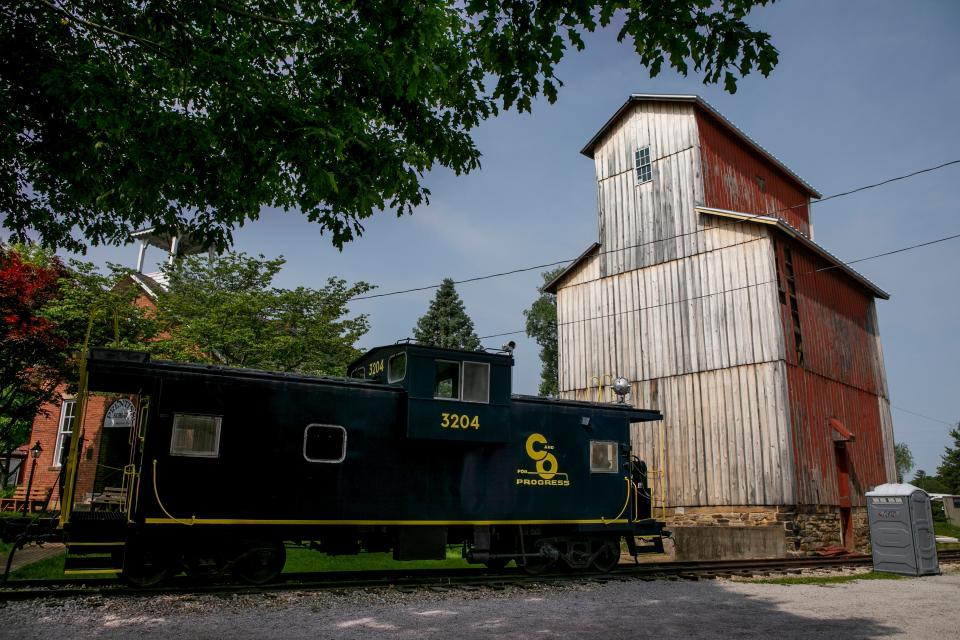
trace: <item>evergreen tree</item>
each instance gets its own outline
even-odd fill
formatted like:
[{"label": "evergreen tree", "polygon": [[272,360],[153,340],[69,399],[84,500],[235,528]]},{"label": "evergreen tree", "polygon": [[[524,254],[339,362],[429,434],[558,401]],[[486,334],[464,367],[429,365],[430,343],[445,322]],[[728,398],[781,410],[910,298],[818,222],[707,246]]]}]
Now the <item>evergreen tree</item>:
[{"label": "evergreen tree", "polygon": [[917,471],[916,475],[910,484],[924,490],[929,493],[951,493],[950,489],[936,476],[928,476],[923,469]]},{"label": "evergreen tree", "polygon": [[[541,371],[541,381],[539,387],[539,395],[555,397],[559,394],[558,371],[558,351],[556,295],[545,292],[542,285],[538,290],[540,295],[524,313],[526,320],[526,332],[528,336],[534,338],[540,347]],[[565,267],[560,267],[542,273],[543,281],[545,285],[555,278]]]},{"label": "evergreen tree", "polygon": [[414,330],[414,336],[418,344],[447,348],[474,350],[480,346],[480,341],[475,332],[473,322],[467,314],[462,301],[456,291],[452,279],[444,278],[426,314],[419,319]]},{"label": "evergreen tree", "polygon": [[948,433],[953,439],[953,447],[947,447],[942,457],[942,462],[937,471],[939,480],[947,487],[949,492],[955,494],[960,494],[960,422]]}]

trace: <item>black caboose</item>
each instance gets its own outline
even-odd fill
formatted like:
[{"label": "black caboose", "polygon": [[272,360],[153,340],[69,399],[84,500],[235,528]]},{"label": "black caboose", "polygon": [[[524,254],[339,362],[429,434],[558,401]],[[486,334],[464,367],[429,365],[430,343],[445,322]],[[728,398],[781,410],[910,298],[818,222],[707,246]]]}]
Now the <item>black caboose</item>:
[{"label": "black caboose", "polygon": [[350,366],[351,378],[329,378],[153,360],[140,352],[94,349],[87,358],[88,391],[129,395],[137,406],[119,511],[70,511],[75,501],[70,489],[79,449],[71,451],[61,521],[68,546],[67,570],[120,569],[131,581],[150,584],[181,568],[194,573],[234,572],[254,583],[274,578],[284,563],[284,541],[307,541],[329,554],[392,550],[397,560],[444,558],[447,545],[462,544],[469,561],[500,567],[512,559],[532,572],[560,561],[574,568],[609,568],[618,562],[622,537],[634,552],[635,535],[659,536],[662,525],[652,520],[643,464],[630,458],[629,423],[662,419],[660,414],[620,404],[587,403],[511,395],[512,355],[503,352],[463,351],[401,344],[373,349]]}]

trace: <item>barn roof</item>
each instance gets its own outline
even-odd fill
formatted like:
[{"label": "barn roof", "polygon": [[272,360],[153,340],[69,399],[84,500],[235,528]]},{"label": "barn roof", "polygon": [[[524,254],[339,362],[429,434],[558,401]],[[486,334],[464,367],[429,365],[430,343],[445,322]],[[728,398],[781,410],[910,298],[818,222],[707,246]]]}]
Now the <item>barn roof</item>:
[{"label": "barn roof", "polygon": [[735,219],[772,226],[785,235],[798,242],[830,264],[829,268],[841,271],[856,281],[876,297],[883,299],[889,299],[889,294],[880,288],[874,283],[831,253],[825,248],[779,217],[752,214],[705,207],[696,207],[696,211],[702,214]]},{"label": "barn roof", "polygon": [[635,103],[644,102],[680,102],[693,104],[712,117],[749,147],[778,168],[791,178],[814,198],[821,198],[822,194],[815,189],[776,157],[749,136],[698,95],[664,94],[631,94],[627,100],[617,111],[586,144],[580,152],[584,155],[593,159],[596,146],[608,131]]},{"label": "barn roof", "polygon": [[[774,216],[768,216],[703,207],[696,207],[696,211],[702,214],[734,219],[772,226],[780,232],[791,237],[828,262],[830,266],[843,272],[861,285],[876,297],[883,299],[889,299],[889,294],[864,276],[782,219]],[[559,284],[574,270],[588,259],[598,254],[601,249],[601,244],[594,241],[584,252],[548,283],[544,285],[543,290],[549,293],[556,294]]]},{"label": "barn roof", "polygon": [[569,273],[575,269],[587,259],[596,254],[600,246],[600,242],[594,242],[578,257],[574,260],[557,275],[543,286],[543,290],[552,294],[556,294],[556,289],[559,284]]}]

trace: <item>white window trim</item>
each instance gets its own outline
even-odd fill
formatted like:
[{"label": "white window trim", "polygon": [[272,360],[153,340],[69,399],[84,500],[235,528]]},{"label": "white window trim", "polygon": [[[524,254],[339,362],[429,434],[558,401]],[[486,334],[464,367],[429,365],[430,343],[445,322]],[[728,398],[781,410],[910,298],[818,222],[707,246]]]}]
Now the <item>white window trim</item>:
[{"label": "white window trim", "polygon": [[56,442],[54,449],[53,468],[61,468],[62,451],[61,450],[63,444],[64,436],[67,432],[64,431],[64,423],[66,416],[66,409],[69,403],[73,409],[73,414],[71,417],[71,429],[69,433],[72,435],[73,430],[76,419],[75,411],[77,402],[73,399],[64,399],[62,402],[60,416],[58,424],[58,430]]},{"label": "white window trim", "polygon": [[[652,155],[650,145],[645,145],[637,147],[634,160],[635,164],[634,170],[636,182],[638,185],[652,182],[653,173],[652,172]],[[647,153],[647,164],[640,164],[640,152],[645,149]],[[641,167],[647,167],[649,172],[649,177],[642,179],[641,176]]]},{"label": "white window trim", "polygon": [[[590,469],[591,473],[608,474],[614,474],[619,473],[618,465],[617,463],[619,459],[619,444],[615,441],[591,440],[590,443],[589,453],[590,457]],[[596,444],[609,445],[613,445],[614,458],[612,459],[613,463],[613,469],[595,469],[593,463],[593,446]]]},{"label": "white window trim", "polygon": [[[215,459],[219,457],[219,450],[222,422],[223,416],[212,414],[190,413],[174,413],[171,431],[171,438],[169,452],[171,456]],[[200,452],[175,451],[175,445],[177,429],[176,430],[177,419],[182,416],[187,417],[211,417],[215,419],[214,451],[210,452],[208,451]]]},{"label": "white window trim", "polygon": [[461,365],[461,399],[463,396],[463,390],[465,386],[465,364],[478,365],[486,367],[486,398],[483,400],[470,400],[462,399],[461,401],[463,402],[479,404],[489,404],[491,377],[491,372],[490,363],[471,361],[464,361]]},{"label": "white window trim", "polygon": [[[458,382],[457,389],[458,393],[456,397],[443,397],[434,395],[435,400],[461,401],[462,395],[463,380],[462,361],[452,361],[440,359],[434,360],[435,367],[434,371],[436,376],[436,363],[454,364],[457,365],[458,373]],[[434,381],[434,394],[436,393],[436,378]]]},{"label": "white window trim", "polygon": [[[305,460],[312,463],[329,464],[337,464],[341,463],[345,460],[347,447],[347,431],[343,426],[330,424],[316,423],[312,423],[307,425],[304,431],[303,444],[303,456]],[[311,427],[319,427],[340,429],[343,433],[343,444],[340,458],[335,460],[331,459],[314,459],[307,456],[307,435]]]}]

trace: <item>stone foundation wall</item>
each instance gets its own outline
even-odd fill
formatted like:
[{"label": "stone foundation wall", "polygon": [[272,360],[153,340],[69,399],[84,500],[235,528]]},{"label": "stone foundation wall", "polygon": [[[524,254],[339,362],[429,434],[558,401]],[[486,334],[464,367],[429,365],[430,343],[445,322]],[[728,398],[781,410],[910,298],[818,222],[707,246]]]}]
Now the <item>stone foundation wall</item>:
[{"label": "stone foundation wall", "polygon": [[[742,546],[744,540],[762,538],[736,531],[738,529],[764,527],[769,528],[779,537],[782,530],[784,554],[790,556],[814,555],[820,549],[833,546],[842,546],[840,512],[837,506],[774,506],[764,507],[750,506],[700,507],[679,507],[667,510],[666,517],[667,529],[689,532],[691,527],[705,527],[728,528],[732,544]],[[854,507],[851,513],[853,521],[855,551],[870,554],[869,531],[866,507]],[[769,546],[759,545],[753,558],[769,552]],[[684,550],[678,548],[678,556],[684,554]],[[723,534],[718,532],[714,537],[722,538]]]}]

